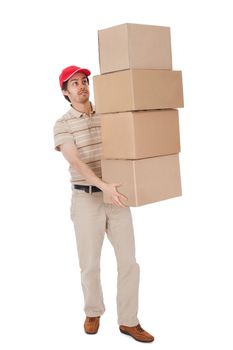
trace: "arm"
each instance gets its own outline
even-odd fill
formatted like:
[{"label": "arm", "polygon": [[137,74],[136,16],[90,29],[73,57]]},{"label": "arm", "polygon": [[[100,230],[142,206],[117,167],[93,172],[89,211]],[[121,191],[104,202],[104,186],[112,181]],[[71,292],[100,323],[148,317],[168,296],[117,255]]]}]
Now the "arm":
[{"label": "arm", "polygon": [[60,149],[63,155],[73,169],[82,174],[86,180],[102,190],[110,199],[112,204],[121,207],[127,207],[119,199],[128,199],[118,192],[115,188],[121,184],[110,184],[106,183],[96,176],[90,167],[80,159],[79,153],[74,143],[68,142],[60,145]]}]

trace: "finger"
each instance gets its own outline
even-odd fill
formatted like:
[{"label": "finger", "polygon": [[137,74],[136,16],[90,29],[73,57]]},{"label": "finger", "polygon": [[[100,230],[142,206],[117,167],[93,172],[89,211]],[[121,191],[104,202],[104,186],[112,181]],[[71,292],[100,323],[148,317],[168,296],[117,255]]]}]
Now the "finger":
[{"label": "finger", "polygon": [[116,197],[114,197],[113,201],[113,205],[114,204],[119,207],[125,207],[123,203],[121,203],[119,199]]},{"label": "finger", "polygon": [[114,206],[119,207],[120,207],[120,205],[115,199],[112,203]]},{"label": "finger", "polygon": [[118,202],[115,204],[117,207],[124,208],[126,207],[122,204]]},{"label": "finger", "polygon": [[117,187],[122,185],[122,183],[117,183],[113,184],[113,185]]},{"label": "finger", "polygon": [[124,200],[124,199],[127,200],[129,199],[124,195],[116,190],[115,194],[116,192],[115,196],[118,196],[118,198]]},{"label": "finger", "polygon": [[121,207],[126,207],[126,205],[119,200],[121,199],[118,199],[118,202]]},{"label": "finger", "polygon": [[117,192],[117,195],[114,196],[118,197],[119,200],[128,200],[128,197],[127,197],[121,193]]},{"label": "finger", "polygon": [[115,196],[112,196],[111,200],[112,204],[118,205],[118,199],[117,195],[113,195]]},{"label": "finger", "polygon": [[125,200],[123,199],[128,200],[128,197],[124,196],[126,195],[120,194],[120,199]]}]

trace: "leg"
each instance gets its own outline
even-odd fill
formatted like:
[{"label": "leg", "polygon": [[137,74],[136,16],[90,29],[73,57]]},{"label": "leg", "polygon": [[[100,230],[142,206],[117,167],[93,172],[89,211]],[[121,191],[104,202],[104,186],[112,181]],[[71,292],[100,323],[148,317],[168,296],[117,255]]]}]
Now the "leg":
[{"label": "leg", "polygon": [[81,270],[81,280],[85,303],[84,310],[87,316],[92,317],[99,316],[103,314],[105,310],[103,299],[102,289],[100,279],[100,259],[102,246],[105,233],[106,219],[102,198],[99,192],[89,194],[83,191],[73,190],[71,209],[71,217],[74,224],[80,268]]},{"label": "leg", "polygon": [[120,208],[113,205],[106,206],[107,218],[107,225],[106,230],[108,237],[114,248],[115,254],[117,259],[118,273],[117,296],[117,301],[118,321],[119,325],[135,326],[139,323],[137,318],[138,306],[139,273],[139,266],[136,261],[135,256],[135,247],[133,226],[130,208]]}]

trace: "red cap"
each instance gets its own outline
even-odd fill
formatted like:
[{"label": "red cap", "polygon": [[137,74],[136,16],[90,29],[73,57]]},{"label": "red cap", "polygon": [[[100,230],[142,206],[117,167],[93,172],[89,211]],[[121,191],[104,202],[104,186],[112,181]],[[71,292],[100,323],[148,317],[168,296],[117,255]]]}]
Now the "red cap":
[{"label": "red cap", "polygon": [[61,88],[62,88],[63,83],[72,77],[75,73],[79,72],[83,73],[87,76],[89,76],[91,74],[90,70],[89,70],[85,68],[81,68],[73,65],[68,67],[67,67],[64,69],[63,70],[59,77],[59,80]]}]

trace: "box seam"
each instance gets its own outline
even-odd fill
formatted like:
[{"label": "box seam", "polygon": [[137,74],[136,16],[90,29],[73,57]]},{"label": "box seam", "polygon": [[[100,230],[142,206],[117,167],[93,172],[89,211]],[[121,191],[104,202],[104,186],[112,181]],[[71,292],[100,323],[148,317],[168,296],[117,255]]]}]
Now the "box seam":
[{"label": "box seam", "polygon": [[132,116],[131,120],[133,133],[133,155],[135,159],[136,157],[136,134],[135,121],[136,117],[134,113],[134,112],[131,111]]},{"label": "box seam", "polygon": [[135,204],[138,205],[138,200],[137,185],[136,171],[135,166],[136,168],[136,163],[137,162],[133,161],[133,180],[134,178],[133,183],[134,187],[135,199]]},{"label": "box seam", "polygon": [[100,51],[100,44],[99,31],[98,32],[98,51],[99,63],[99,67],[101,73],[101,66]]},{"label": "box seam", "polygon": [[135,72],[131,69],[129,69],[130,73],[130,78],[131,88],[131,92],[132,102],[133,110],[135,110],[135,101],[134,90],[133,86],[134,86],[133,82],[134,82],[133,76],[133,72]]},{"label": "box seam", "polygon": [[126,23],[126,38],[127,42],[128,56],[128,67],[130,67],[130,53],[129,38],[129,25],[130,24]]}]

